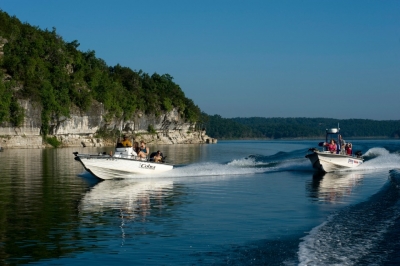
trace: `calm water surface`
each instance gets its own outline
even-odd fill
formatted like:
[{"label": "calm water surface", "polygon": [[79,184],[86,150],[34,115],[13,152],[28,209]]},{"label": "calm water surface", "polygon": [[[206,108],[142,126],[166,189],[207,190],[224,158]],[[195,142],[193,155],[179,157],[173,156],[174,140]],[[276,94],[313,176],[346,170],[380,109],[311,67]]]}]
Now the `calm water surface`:
[{"label": "calm water surface", "polygon": [[367,161],[358,169],[321,175],[314,172],[309,161],[304,157],[309,147],[315,147],[318,141],[227,141],[212,145],[180,145],[150,146],[151,150],[160,149],[168,156],[168,162],[178,165],[175,169],[160,176],[152,176],[135,180],[109,180],[101,182],[83,170],[82,166],[73,159],[72,152],[93,153],[112,150],[109,148],[75,148],[36,150],[10,149],[0,153],[0,265],[38,264],[43,265],[113,265],[117,262],[132,265],[345,265],[390,265],[400,263],[398,252],[400,248],[400,171],[400,142],[396,140],[354,140],[354,150],[362,150]]}]

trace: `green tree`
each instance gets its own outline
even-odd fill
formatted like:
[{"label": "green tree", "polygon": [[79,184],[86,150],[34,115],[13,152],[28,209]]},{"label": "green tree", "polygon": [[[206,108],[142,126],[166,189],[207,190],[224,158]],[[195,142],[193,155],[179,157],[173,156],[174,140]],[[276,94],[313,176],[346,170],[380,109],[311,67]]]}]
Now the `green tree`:
[{"label": "green tree", "polygon": [[10,107],[12,95],[11,91],[7,89],[5,85],[2,81],[3,80],[3,76],[4,75],[0,74],[0,124],[4,122],[5,122],[9,121],[10,109]]},{"label": "green tree", "polygon": [[[200,116],[200,109],[189,99],[185,95],[179,86],[173,82],[173,77],[168,74],[160,75],[156,73],[149,75],[141,70],[135,71],[120,65],[109,67],[104,60],[97,58],[94,49],[84,52],[78,51],[79,41],[66,42],[57,33],[55,28],[42,30],[26,23],[22,23],[15,17],[10,17],[7,13],[0,11],[0,37],[9,40],[4,47],[4,56],[0,63],[0,68],[4,69],[12,78],[7,83],[15,87],[11,90],[0,88],[0,96],[3,100],[0,106],[0,121],[10,121],[11,112],[15,114],[20,114],[16,101],[11,105],[11,99],[28,99],[42,105],[42,134],[47,135],[50,131],[50,124],[62,116],[69,116],[70,107],[76,106],[82,110],[88,110],[93,101],[101,102],[107,112],[107,118],[115,118],[131,119],[138,111],[158,115],[165,111],[170,111],[175,107],[189,122],[195,122]],[[21,124],[21,115],[13,118],[13,123]]]}]

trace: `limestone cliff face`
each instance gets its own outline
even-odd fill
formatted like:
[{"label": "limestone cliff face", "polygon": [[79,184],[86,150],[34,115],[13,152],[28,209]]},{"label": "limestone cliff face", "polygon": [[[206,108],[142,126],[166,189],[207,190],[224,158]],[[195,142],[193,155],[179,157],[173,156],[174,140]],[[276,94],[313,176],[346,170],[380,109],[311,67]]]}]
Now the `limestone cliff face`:
[{"label": "limestone cliff face", "polygon": [[[178,111],[174,109],[170,112],[158,116],[139,113],[129,120],[105,119],[106,113],[101,103],[96,103],[86,112],[82,112],[77,109],[72,109],[70,113],[70,117],[65,117],[53,118],[50,126],[52,135],[62,142],[62,146],[66,147],[71,146],[91,146],[98,147],[115,145],[116,137],[112,140],[108,140],[97,137],[95,133],[101,129],[106,131],[110,131],[116,129],[135,138],[137,141],[144,140],[148,143],[165,144],[204,143],[216,143],[216,140],[207,136],[205,131],[194,131],[195,125],[184,122]],[[22,126],[17,128],[12,127],[8,124],[0,124],[0,147],[7,148],[43,148],[48,146],[44,141],[40,133],[41,119],[41,107],[29,101],[21,100],[20,103],[25,111],[25,120]],[[149,126],[153,127],[155,131],[151,135],[148,131]]]}]

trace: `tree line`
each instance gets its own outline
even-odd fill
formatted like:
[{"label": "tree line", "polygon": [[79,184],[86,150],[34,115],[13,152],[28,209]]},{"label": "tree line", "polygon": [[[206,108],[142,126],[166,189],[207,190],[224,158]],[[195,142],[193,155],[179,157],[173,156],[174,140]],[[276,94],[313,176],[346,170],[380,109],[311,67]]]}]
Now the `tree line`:
[{"label": "tree line", "polygon": [[342,120],[329,118],[267,118],[261,117],[239,118],[223,118],[219,115],[209,115],[202,113],[203,125],[209,135],[219,139],[271,139],[294,138],[324,138],[326,129],[331,128],[337,128],[339,124],[341,134],[347,138],[361,138],[372,137],[399,138],[400,134],[400,120],[391,120],[381,121],[365,119],[346,119]]},{"label": "tree line", "polygon": [[150,75],[141,70],[136,71],[118,64],[114,66],[108,66],[105,61],[95,56],[95,51],[91,50],[84,52],[78,50],[79,44],[77,40],[66,42],[57,33],[55,28],[43,30],[27,23],[23,23],[18,19],[0,10],[0,43],[5,43],[3,50],[3,56],[0,55],[0,125],[8,123],[16,127],[20,126],[24,118],[23,108],[18,104],[18,99],[29,99],[39,104],[42,108],[41,118],[42,122],[41,131],[43,135],[49,134],[49,127],[51,120],[64,116],[69,117],[71,106],[75,106],[86,111],[94,101],[102,103],[108,113],[105,119],[119,118],[128,119],[138,112],[159,115],[176,107],[185,120],[189,122],[197,122],[201,115],[201,110],[192,100],[187,98],[179,85],[173,81],[173,77],[168,74],[161,75],[156,73]]}]

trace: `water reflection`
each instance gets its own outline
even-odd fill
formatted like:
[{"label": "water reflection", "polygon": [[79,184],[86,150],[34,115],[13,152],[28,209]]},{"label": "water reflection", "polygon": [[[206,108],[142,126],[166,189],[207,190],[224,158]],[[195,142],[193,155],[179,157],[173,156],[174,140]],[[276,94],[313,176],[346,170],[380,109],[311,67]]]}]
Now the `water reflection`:
[{"label": "water reflection", "polygon": [[83,245],[77,244],[71,247],[69,243],[80,236],[77,230],[78,219],[76,204],[85,188],[81,180],[75,177],[74,164],[65,158],[72,156],[63,150],[45,149],[9,149],[1,153],[0,160],[0,257],[0,264],[20,264],[29,263],[40,259],[57,257],[72,253],[76,250],[86,250]]},{"label": "water reflection", "polygon": [[101,213],[110,210],[120,210],[120,215],[124,215],[124,218],[133,219],[137,217],[145,218],[151,211],[151,209],[162,209],[165,203],[164,199],[172,194],[173,182],[168,180],[162,180],[136,181],[127,179],[125,180],[108,180],[100,182],[84,195],[79,208],[82,215],[86,215],[88,213]]},{"label": "water reflection", "polygon": [[[139,181],[126,179],[124,180],[106,180],[99,183],[86,193],[82,199],[79,207],[81,226],[83,227],[96,225],[96,239],[106,231],[108,235],[112,235],[111,239],[121,238],[121,245],[124,245],[126,240],[136,236],[166,234],[162,232],[157,232],[154,228],[154,217],[162,217],[171,215],[170,209],[174,204],[173,182],[169,180],[143,180]],[[118,229],[114,225],[118,223]],[[104,236],[101,238],[109,238]]]},{"label": "water reflection", "polygon": [[331,202],[332,203],[337,203],[341,201],[343,197],[351,195],[353,191],[357,186],[361,184],[362,179],[362,175],[358,173],[354,172],[333,172],[331,173],[316,173],[314,174],[311,182],[307,184],[310,195],[310,197],[319,201]]}]

